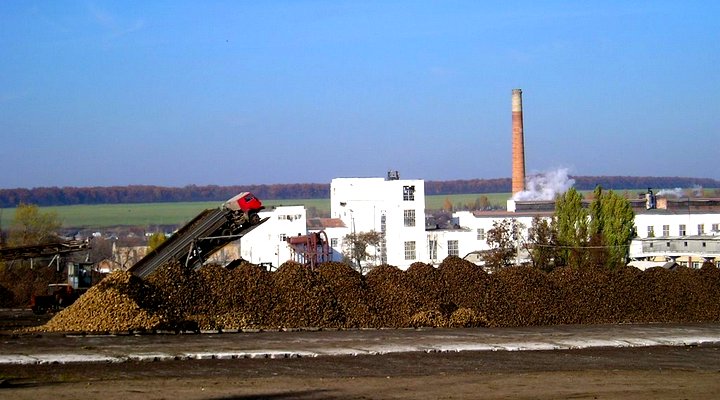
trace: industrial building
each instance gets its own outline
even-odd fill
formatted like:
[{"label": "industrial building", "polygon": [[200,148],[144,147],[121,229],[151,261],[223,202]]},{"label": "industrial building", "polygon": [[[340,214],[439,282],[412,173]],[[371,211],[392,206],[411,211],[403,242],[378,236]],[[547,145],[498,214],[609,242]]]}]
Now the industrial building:
[{"label": "industrial building", "polygon": [[[398,171],[390,171],[385,178],[336,178],[331,181],[331,217],[308,221],[303,206],[283,207],[263,212],[263,217],[270,217],[269,221],[243,239],[242,244],[231,244],[228,251],[234,253],[218,257],[238,256],[254,263],[278,266],[290,259],[307,259],[307,253],[298,258],[298,247],[290,244],[288,237],[307,235],[314,232],[324,232],[327,248],[326,260],[341,261],[348,244],[343,242],[347,235],[363,232],[380,232],[382,240],[365,261],[370,265],[390,264],[405,270],[416,261],[436,265],[448,256],[458,256],[481,264],[480,254],[489,249],[487,234],[496,222],[507,219],[514,220],[521,227],[522,237],[526,239],[534,217],[550,218],[554,212],[554,196],[560,193],[546,192],[541,197],[535,197],[526,189],[524,135],[522,101],[522,91],[514,88],[511,99],[512,121],[512,197],[507,204],[507,211],[468,212],[462,211],[453,213],[454,225],[447,227],[426,227],[424,180],[418,179],[401,179]],[[720,199],[656,197],[650,192],[641,198],[630,200],[635,212],[636,238],[630,246],[630,259],[640,268],[663,265],[670,262],[698,268],[704,261],[711,261],[720,266]],[[517,261],[523,262],[522,253]]]}]

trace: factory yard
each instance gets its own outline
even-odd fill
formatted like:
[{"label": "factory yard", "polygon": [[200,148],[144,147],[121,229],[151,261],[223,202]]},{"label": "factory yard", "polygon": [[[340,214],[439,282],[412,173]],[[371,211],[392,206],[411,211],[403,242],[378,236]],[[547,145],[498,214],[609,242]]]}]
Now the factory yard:
[{"label": "factory yard", "polygon": [[[252,399],[411,398],[415,399],[462,398],[633,398],[637,399],[680,398],[716,398],[720,388],[720,324],[641,324],[637,325],[603,325],[508,328],[429,329],[217,333],[176,335],[68,336],[57,334],[0,336],[0,397],[18,399],[56,398],[151,399]],[[0,313],[4,321],[12,320],[4,313]]]}]

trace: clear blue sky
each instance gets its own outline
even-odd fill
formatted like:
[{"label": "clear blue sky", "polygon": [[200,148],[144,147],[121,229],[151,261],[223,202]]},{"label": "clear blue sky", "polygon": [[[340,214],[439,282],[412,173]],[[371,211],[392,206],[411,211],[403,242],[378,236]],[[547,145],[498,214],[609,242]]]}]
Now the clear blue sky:
[{"label": "clear blue sky", "polygon": [[218,184],[326,183],[335,177],[384,176],[388,169],[400,170],[401,177],[434,180],[510,177],[511,89],[523,89],[527,172],[540,172],[562,167],[577,175],[683,176],[719,178],[720,116],[720,1],[197,1],[1,1],[0,10],[0,188],[51,186],[101,186],[139,184],[171,186]]}]

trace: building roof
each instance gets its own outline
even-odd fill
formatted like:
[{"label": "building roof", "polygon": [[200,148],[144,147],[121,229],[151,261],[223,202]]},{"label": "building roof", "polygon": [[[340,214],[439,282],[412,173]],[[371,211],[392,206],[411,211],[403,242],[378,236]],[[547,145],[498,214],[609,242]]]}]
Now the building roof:
[{"label": "building roof", "polygon": [[543,217],[550,217],[554,215],[554,211],[515,211],[515,212],[503,210],[490,210],[488,211],[475,211],[471,213],[476,217],[481,218],[507,218],[530,217],[538,216]]},{"label": "building roof", "polygon": [[332,228],[345,228],[347,227],[343,221],[338,218],[308,218],[307,221],[307,228],[312,230]]}]

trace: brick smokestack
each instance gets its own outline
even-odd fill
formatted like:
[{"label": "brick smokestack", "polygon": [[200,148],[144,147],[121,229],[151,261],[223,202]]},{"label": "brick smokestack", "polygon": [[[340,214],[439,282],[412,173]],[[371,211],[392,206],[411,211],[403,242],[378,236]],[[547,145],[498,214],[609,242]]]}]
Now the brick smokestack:
[{"label": "brick smokestack", "polygon": [[524,144],[522,105],[522,89],[513,89],[512,92],[512,195],[525,190],[525,167]]}]

